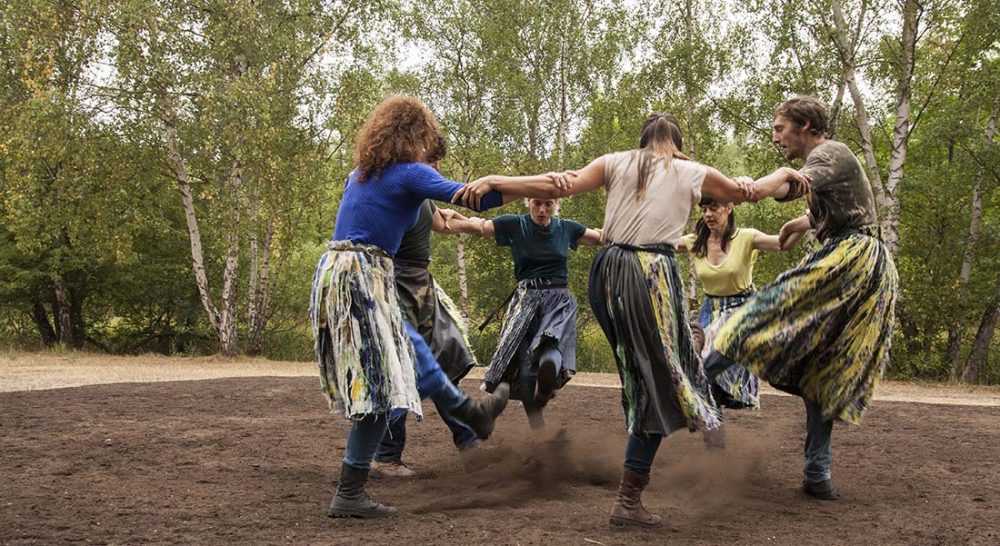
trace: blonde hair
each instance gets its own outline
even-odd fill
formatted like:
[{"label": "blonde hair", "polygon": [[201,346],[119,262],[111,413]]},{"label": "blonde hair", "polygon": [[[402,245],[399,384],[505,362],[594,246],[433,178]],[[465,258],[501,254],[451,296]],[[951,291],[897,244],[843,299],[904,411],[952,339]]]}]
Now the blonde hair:
[{"label": "blonde hair", "polygon": [[561,204],[562,198],[531,198],[525,197],[524,202],[525,206],[530,208],[530,203],[532,199],[535,199],[544,201],[551,200],[555,202],[554,207],[554,213],[558,213]]}]

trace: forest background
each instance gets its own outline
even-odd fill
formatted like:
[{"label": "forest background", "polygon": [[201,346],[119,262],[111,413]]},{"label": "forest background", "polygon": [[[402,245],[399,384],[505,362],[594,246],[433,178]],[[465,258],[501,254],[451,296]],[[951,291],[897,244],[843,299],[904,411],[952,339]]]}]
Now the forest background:
[{"label": "forest background", "polygon": [[[993,337],[1000,314],[997,118],[1000,107],[1000,6],[992,0],[789,0],[641,2],[616,0],[482,1],[452,0],[117,0],[0,0],[0,350],[89,350],[116,353],[259,355],[291,361],[313,358],[307,307],[313,268],[330,237],[357,130],[373,106],[389,93],[418,95],[437,113],[451,145],[441,170],[454,180],[469,181],[489,173],[522,174],[577,167],[604,153],[635,147],[640,123],[651,111],[672,111],[680,120],[687,154],[730,175],[762,176],[785,163],[769,139],[773,107],[794,94],[813,94],[829,104],[834,136],[854,149],[869,172],[885,239],[902,275],[890,377],[1000,383],[1000,343]],[[487,240],[436,234],[432,271],[475,326],[505,298],[515,283],[509,251]],[[613,371],[612,355],[587,305],[586,288],[593,249],[579,249],[571,258],[571,287],[580,304],[579,367],[591,371]],[[773,233],[805,206],[769,201],[736,207],[737,224]],[[597,192],[563,201],[561,215],[597,228],[603,221],[604,196]],[[809,245],[788,252],[762,255],[754,272],[759,287],[802,258]],[[500,328],[498,321],[471,336],[480,361],[489,361]],[[699,304],[698,282],[686,278],[692,309]],[[522,212],[520,203],[502,212]]]}]

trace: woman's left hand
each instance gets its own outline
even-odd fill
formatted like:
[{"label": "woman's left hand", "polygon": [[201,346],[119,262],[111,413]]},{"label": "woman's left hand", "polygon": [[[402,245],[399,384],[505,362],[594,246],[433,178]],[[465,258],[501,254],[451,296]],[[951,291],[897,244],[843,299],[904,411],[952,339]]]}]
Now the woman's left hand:
[{"label": "woman's left hand", "polygon": [[488,193],[493,190],[492,183],[492,176],[488,175],[467,184],[459,189],[453,196],[451,202],[456,204],[460,204],[474,210],[479,210],[482,198]]}]

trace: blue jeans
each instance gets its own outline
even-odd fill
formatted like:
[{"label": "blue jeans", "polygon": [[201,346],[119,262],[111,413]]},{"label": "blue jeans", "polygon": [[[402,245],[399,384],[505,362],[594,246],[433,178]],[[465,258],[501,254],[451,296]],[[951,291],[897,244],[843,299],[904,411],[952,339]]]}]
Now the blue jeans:
[{"label": "blue jeans", "polygon": [[[418,392],[421,398],[431,398],[438,408],[450,412],[455,410],[467,401],[468,397],[451,382],[441,368],[424,340],[409,323],[404,323],[414,348],[416,360],[415,367]],[[353,422],[352,429],[348,436],[344,459],[344,463],[356,468],[368,470],[388,427],[389,416],[385,414],[372,414]]]},{"label": "blue jeans", "polygon": [[400,462],[405,445],[406,439],[406,421],[407,411],[403,410],[394,410],[390,415],[388,427],[378,446],[374,459],[380,462]]},{"label": "blue jeans", "polygon": [[806,482],[815,483],[831,479],[831,471],[832,457],[831,444],[833,421],[823,419],[819,406],[810,400],[803,398],[805,404],[807,432],[804,451],[805,455],[804,476]]},{"label": "blue jeans", "polygon": [[347,438],[347,444],[343,461],[346,465],[365,470],[369,469],[379,443],[386,431],[388,418],[386,414],[370,414],[359,420],[353,421],[352,427]]},{"label": "blue jeans", "polygon": [[[401,462],[406,442],[406,427],[407,411],[394,412],[390,416],[389,425],[375,455],[375,460],[381,462]],[[463,422],[458,420],[451,416],[439,405],[435,404],[440,417],[452,432],[454,444],[460,451],[481,443],[474,431]]]},{"label": "blue jeans", "polygon": [[626,445],[624,466],[628,469],[642,476],[649,476],[654,458],[664,436],[657,434],[653,434],[647,435],[630,433]]}]

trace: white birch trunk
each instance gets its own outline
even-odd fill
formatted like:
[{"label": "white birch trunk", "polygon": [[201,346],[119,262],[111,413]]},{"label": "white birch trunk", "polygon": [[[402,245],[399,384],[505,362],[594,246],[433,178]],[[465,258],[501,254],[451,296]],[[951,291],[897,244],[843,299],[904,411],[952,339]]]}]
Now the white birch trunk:
[{"label": "white birch trunk", "polygon": [[562,33],[560,43],[560,65],[559,72],[560,108],[557,132],[558,170],[564,170],[564,160],[568,119],[567,76],[566,72],[567,52],[567,37]]},{"label": "white birch trunk", "polygon": [[903,7],[903,19],[900,43],[902,56],[900,62],[896,113],[893,134],[889,171],[886,186],[884,217],[882,224],[883,238],[892,256],[897,256],[899,245],[900,204],[898,190],[904,175],[904,167],[908,150],[908,141],[911,130],[911,113],[912,81],[915,64],[917,32],[921,8],[916,0],[905,0]]},{"label": "white birch trunk", "polygon": [[460,290],[460,310],[465,327],[468,328],[469,324],[468,282],[466,269],[465,256],[465,235],[458,234],[456,244],[456,253]]},{"label": "white birch trunk", "polygon": [[238,352],[238,338],[237,334],[238,318],[237,291],[237,275],[239,259],[241,210],[239,202],[239,193],[242,182],[242,166],[239,160],[234,160],[228,184],[231,198],[231,215],[228,238],[228,245],[227,256],[223,272],[223,285],[221,297],[219,337],[223,356],[235,356]]},{"label": "white birch trunk", "polygon": [[253,355],[260,355],[263,351],[264,332],[271,314],[270,309],[271,297],[273,293],[274,285],[271,279],[271,257],[275,226],[275,218],[273,213],[269,218],[258,267],[258,282],[255,289],[250,294],[250,306],[251,310],[249,326],[248,352]]},{"label": "white birch trunk", "polygon": [[[855,65],[854,44],[848,41],[848,31],[841,4],[841,0],[832,0],[833,17],[835,26],[833,40],[842,62],[844,80],[855,107],[858,128],[860,133],[865,166],[880,213],[885,206],[884,187],[875,155],[868,112],[857,83]],[[860,18],[864,17],[865,9],[863,4]]]},{"label": "white birch trunk", "polygon": [[171,121],[165,121],[167,151],[177,178],[182,200],[188,232],[192,261],[192,267],[202,305],[206,312],[213,328],[220,337],[221,342],[219,313],[212,300],[204,264],[203,251],[199,227],[196,215],[190,183],[190,178],[184,161],[179,151],[177,140],[176,129]]}]

